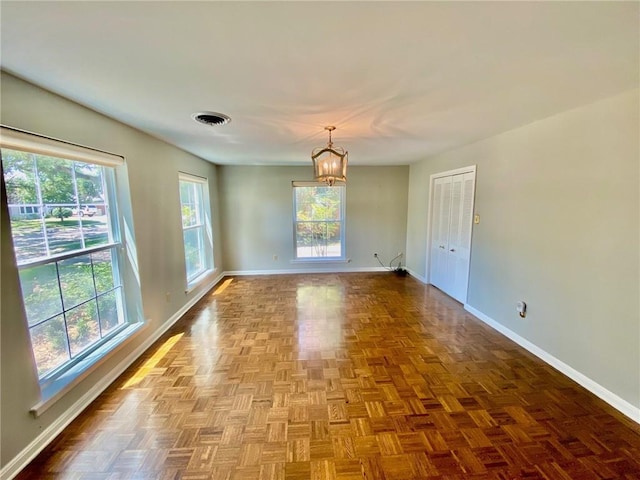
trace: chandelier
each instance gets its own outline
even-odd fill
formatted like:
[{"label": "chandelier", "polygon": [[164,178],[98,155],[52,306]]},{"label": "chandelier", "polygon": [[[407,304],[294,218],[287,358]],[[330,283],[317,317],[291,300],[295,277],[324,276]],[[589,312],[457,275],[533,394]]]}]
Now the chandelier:
[{"label": "chandelier", "polygon": [[325,182],[331,187],[337,181],[346,182],[346,174],[348,159],[348,152],[344,151],[341,147],[334,147],[332,142],[331,133],[337,127],[333,126],[326,126],[325,128],[329,133],[329,141],[326,147],[319,147],[313,150],[311,157],[313,163],[315,180]]}]

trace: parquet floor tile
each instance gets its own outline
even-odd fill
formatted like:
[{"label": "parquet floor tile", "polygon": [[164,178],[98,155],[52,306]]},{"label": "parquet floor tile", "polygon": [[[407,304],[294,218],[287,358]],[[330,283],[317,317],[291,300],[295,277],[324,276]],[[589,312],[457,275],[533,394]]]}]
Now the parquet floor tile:
[{"label": "parquet floor tile", "polygon": [[18,479],[151,479],[215,480],[501,479],[640,479],[640,427],[576,384],[467,313],[457,302],[409,277],[378,274],[326,274],[228,278],[206,296],[86,410],[19,475]]}]

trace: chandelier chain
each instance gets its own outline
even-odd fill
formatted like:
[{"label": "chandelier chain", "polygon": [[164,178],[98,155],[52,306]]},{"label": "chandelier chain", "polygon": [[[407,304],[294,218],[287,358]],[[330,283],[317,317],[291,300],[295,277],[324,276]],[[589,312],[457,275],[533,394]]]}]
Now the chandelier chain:
[{"label": "chandelier chain", "polygon": [[324,128],[329,132],[329,139],[328,146],[331,147],[333,146],[332,139],[332,131],[337,127],[333,126],[328,126]]}]

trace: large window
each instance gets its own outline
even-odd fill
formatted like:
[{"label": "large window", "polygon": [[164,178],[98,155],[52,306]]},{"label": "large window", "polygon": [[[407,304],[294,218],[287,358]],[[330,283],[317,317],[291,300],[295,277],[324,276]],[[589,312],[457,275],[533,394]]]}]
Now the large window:
[{"label": "large window", "polygon": [[61,143],[62,149],[56,149],[55,141],[15,132],[18,140],[12,141],[12,131],[3,128],[1,156],[14,249],[33,352],[40,381],[45,382],[55,378],[99,347],[125,327],[126,322],[123,304],[123,290],[119,266],[119,232],[117,226],[114,197],[114,168],[108,165],[118,163],[110,158],[100,164],[81,160],[83,147],[78,147],[69,157],[53,156],[47,152],[63,152],[74,147]]},{"label": "large window", "polygon": [[179,178],[179,185],[185,257],[187,286],[192,287],[199,279],[213,268],[213,259],[210,215],[208,205],[207,179],[182,173]]},{"label": "large window", "polygon": [[294,224],[295,258],[312,260],[333,259],[345,259],[344,201],[345,193],[345,185],[339,185],[329,186],[325,184],[293,182],[294,198]]}]

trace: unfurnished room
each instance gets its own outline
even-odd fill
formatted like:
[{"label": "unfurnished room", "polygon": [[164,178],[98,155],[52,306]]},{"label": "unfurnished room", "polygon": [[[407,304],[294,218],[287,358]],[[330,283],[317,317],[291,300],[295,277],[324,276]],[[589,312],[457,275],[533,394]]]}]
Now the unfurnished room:
[{"label": "unfurnished room", "polygon": [[1,160],[0,479],[148,480],[640,479],[640,2],[164,1],[4,1],[0,2],[0,148]]}]

